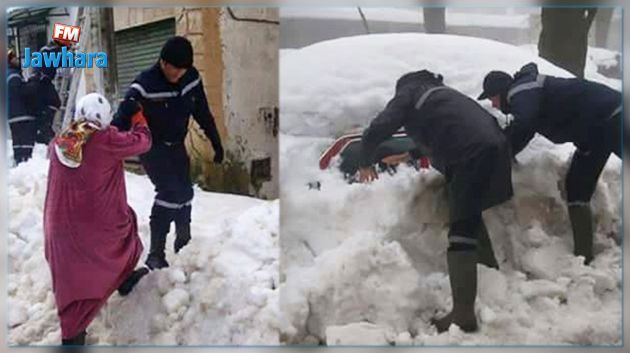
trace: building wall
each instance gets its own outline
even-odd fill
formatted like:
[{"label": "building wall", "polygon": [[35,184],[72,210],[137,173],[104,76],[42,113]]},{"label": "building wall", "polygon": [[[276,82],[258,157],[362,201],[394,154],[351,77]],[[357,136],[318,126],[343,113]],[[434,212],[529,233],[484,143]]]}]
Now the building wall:
[{"label": "building wall", "polygon": [[[194,64],[201,76],[208,101],[226,151],[230,135],[227,130],[224,121],[224,103],[223,74],[225,70],[222,53],[221,40],[221,33],[219,21],[221,14],[220,8],[210,7],[206,8],[184,8],[177,17],[176,30],[177,34],[184,36],[190,40],[193,46],[195,55]],[[212,162],[214,155],[210,142],[196,123],[191,118],[189,133],[186,140],[187,149],[191,158],[191,165],[193,177],[203,188],[215,191],[248,194],[247,180],[243,178],[242,168],[237,168],[237,161],[229,154],[222,166],[216,165]]]},{"label": "building wall", "polygon": [[114,11],[114,30],[116,31],[157,21],[173,17],[178,13],[181,12],[181,8],[171,7],[144,8],[122,7],[113,7]]},{"label": "building wall", "polygon": [[224,76],[224,101],[225,123],[231,137],[229,147],[231,152],[244,162],[250,177],[250,190],[263,197],[274,198],[278,195],[278,73],[279,14],[277,9],[267,8],[233,8],[233,15],[224,8],[221,24],[222,31],[223,55],[226,70]]}]

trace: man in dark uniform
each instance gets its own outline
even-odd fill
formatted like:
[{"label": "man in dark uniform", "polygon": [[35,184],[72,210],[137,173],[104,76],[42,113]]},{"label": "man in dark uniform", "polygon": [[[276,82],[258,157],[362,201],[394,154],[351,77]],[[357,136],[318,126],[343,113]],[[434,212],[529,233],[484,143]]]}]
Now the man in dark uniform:
[{"label": "man in dark uniform", "polygon": [[502,71],[493,71],[487,74],[483,82],[484,91],[477,99],[491,99],[493,107],[501,110],[505,114],[512,114],[514,118],[507,130],[510,139],[514,156],[523,150],[537,132],[555,143],[572,142],[577,148],[573,155],[566,179],[566,192],[568,211],[573,233],[575,255],[585,257],[585,263],[589,264],[593,258],[593,229],[590,202],[600,174],[612,152],[621,158],[622,120],[622,104],[620,92],[598,83],[576,78],[561,78],[539,74],[536,63],[529,63],[522,67],[513,77]]},{"label": "man in dark uniform", "polygon": [[118,110],[114,125],[126,130],[129,126],[129,118],[137,108],[133,102],[140,103],[152,134],[153,143],[150,151],[140,157],[143,166],[156,189],[156,195],[150,217],[151,245],[146,264],[150,269],[157,269],[169,266],[164,253],[166,239],[171,223],[175,222],[176,238],[173,246],[176,253],[191,240],[190,227],[193,189],[189,171],[190,164],[184,143],[191,114],[210,141],[215,152],[214,163],[221,163],[223,159],[223,150],[220,137],[207,101],[201,78],[193,65],[193,48],[186,38],[177,36],[169,39],[162,48],[159,61],[149,69],[141,73],[135,78]]},{"label": "man in dark uniform", "polygon": [[29,89],[24,80],[22,74],[19,59],[13,50],[9,50],[7,55],[8,63],[8,75],[7,79],[8,93],[8,108],[9,116],[8,123],[11,131],[13,148],[13,156],[16,165],[26,161],[31,158],[36,136],[36,118],[28,108],[35,96]]},{"label": "man in dark uniform", "polygon": [[447,183],[450,225],[447,261],[453,300],[453,311],[441,319],[434,319],[433,323],[440,332],[447,330],[452,322],[467,332],[477,331],[477,325],[474,307],[477,288],[477,266],[482,248],[488,249],[490,244],[482,216],[482,211],[506,201],[512,197],[511,164],[508,143],[495,118],[472,99],[443,84],[441,76],[425,70],[404,75],[397,82],[394,96],[364,132],[362,140],[362,158],[359,179],[366,183],[378,177],[374,168],[374,153],[378,145],[403,126],[418,148],[410,154],[415,158],[421,155],[430,157],[432,166],[445,176]]},{"label": "man in dark uniform", "polygon": [[[31,90],[37,90],[36,98],[32,101],[32,109],[37,119],[37,128],[36,143],[48,144],[54,136],[52,126],[55,114],[60,109],[61,101],[53,82],[56,76],[57,68],[52,67],[47,67],[35,68],[27,83]],[[50,42],[39,50],[43,53],[52,53],[60,51],[60,46],[54,42]]]}]

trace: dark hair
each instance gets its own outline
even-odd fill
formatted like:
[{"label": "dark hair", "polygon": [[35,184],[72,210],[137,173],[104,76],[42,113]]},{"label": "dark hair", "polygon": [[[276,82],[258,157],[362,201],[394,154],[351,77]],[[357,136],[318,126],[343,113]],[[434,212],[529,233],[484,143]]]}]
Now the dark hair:
[{"label": "dark hair", "polygon": [[180,68],[190,68],[193,64],[193,47],[189,40],[181,36],[174,36],[167,40],[161,49],[160,58],[161,59],[174,66]]}]

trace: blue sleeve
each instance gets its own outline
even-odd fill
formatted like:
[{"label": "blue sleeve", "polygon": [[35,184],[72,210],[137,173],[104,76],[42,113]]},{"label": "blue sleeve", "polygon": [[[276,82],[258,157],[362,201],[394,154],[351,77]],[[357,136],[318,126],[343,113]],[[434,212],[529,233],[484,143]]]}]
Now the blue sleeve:
[{"label": "blue sleeve", "polygon": [[45,78],[41,83],[41,87],[42,87],[45,100],[45,105],[50,106],[58,109],[61,105],[61,101],[59,95],[52,82],[49,78]]},{"label": "blue sleeve", "polygon": [[199,77],[199,83],[194,87],[192,92],[193,96],[193,110],[192,114],[194,119],[199,125],[207,137],[211,142],[213,149],[217,151],[222,149],[221,139],[216,125],[214,117],[210,111],[206,96],[203,87],[203,81]]},{"label": "blue sleeve", "polygon": [[25,86],[24,81],[20,78],[16,76],[14,76],[9,79],[8,84],[8,91],[10,99],[16,99],[13,97],[18,97],[22,95],[23,95],[23,87]]},{"label": "blue sleeve", "polygon": [[361,147],[361,156],[360,163],[361,167],[366,167],[374,164],[374,155],[378,145],[390,137],[403,126],[409,111],[412,106],[412,101],[410,91],[402,91],[394,96],[387,104],[384,110],[372,121],[367,129],[363,133]]},{"label": "blue sleeve", "polygon": [[540,89],[533,89],[521,92],[513,96],[510,102],[510,108],[513,116],[513,120],[506,130],[512,146],[512,155],[514,156],[523,150],[532,139],[536,132],[536,123],[540,111],[540,107],[542,99],[542,93]]}]

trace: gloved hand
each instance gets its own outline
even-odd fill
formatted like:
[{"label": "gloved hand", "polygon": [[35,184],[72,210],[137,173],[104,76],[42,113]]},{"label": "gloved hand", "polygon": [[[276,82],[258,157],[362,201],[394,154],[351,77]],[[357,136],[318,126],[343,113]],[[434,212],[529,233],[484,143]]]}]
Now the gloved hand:
[{"label": "gloved hand", "polygon": [[137,112],[142,110],[141,106],[139,102],[133,99],[126,99],[121,102],[119,106],[118,111],[122,116],[122,117],[126,117],[127,119],[131,119]]},{"label": "gloved hand", "polygon": [[224,158],[224,151],[221,145],[216,145],[218,146],[213,146],[214,148],[215,154],[213,160],[213,162],[218,164],[222,163],[222,162]]},{"label": "gloved hand", "polygon": [[131,120],[132,126],[142,125],[143,126],[148,126],[148,124],[141,108],[131,117]]}]

